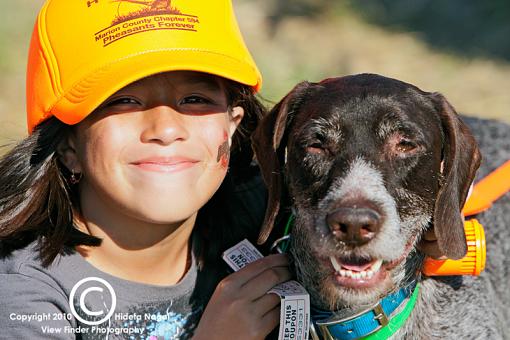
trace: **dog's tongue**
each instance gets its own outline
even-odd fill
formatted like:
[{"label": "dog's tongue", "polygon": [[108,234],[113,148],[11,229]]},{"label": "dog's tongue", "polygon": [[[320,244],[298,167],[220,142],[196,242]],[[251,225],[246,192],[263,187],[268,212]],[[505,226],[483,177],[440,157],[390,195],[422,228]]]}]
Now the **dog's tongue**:
[{"label": "dog's tongue", "polygon": [[370,261],[372,262],[369,262],[361,264],[347,264],[342,262],[341,264],[341,268],[342,267],[349,270],[357,272],[361,272],[367,270],[372,265],[374,261]]}]

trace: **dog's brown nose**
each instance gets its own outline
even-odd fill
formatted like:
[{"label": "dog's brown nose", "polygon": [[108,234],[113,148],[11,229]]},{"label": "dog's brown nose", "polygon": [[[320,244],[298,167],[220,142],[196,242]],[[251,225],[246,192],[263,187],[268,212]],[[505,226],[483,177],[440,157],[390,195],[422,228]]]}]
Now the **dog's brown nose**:
[{"label": "dog's brown nose", "polygon": [[380,214],[374,210],[369,208],[364,208],[342,207],[327,215],[326,220],[334,236],[341,241],[351,245],[361,245],[367,243],[375,237],[380,228],[381,222]]}]

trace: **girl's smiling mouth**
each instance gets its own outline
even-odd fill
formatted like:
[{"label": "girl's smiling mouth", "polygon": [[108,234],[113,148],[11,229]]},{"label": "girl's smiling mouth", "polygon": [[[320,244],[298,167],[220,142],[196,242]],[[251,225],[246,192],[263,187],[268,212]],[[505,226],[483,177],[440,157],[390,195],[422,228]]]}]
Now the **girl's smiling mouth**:
[{"label": "girl's smiling mouth", "polygon": [[129,163],[142,170],[154,172],[158,172],[169,173],[176,172],[190,168],[194,166],[200,162],[199,160],[191,158],[178,156],[168,157],[157,156],[146,158]]}]

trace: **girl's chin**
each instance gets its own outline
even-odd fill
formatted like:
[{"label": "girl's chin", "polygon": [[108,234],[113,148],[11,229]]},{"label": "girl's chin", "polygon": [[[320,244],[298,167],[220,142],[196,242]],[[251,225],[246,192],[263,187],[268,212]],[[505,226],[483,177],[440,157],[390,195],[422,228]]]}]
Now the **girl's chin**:
[{"label": "girl's chin", "polygon": [[195,219],[193,218],[196,216],[190,216],[179,218],[181,216],[145,216],[133,216],[133,219],[139,221],[140,226],[144,226],[146,231],[150,231],[150,229],[157,230],[161,228],[166,228],[171,227],[171,231],[178,229],[182,226],[187,225],[193,227]]},{"label": "girl's chin", "polygon": [[138,206],[127,212],[128,217],[150,224],[160,225],[179,224],[183,223],[188,220],[195,217],[200,207],[193,205],[189,205],[177,204],[171,200],[165,204],[147,202],[147,205]]}]

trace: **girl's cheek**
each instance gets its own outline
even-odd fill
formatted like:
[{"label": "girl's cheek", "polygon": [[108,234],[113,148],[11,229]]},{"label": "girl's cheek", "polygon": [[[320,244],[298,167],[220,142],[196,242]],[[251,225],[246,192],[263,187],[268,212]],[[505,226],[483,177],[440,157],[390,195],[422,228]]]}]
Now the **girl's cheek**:
[{"label": "girl's cheek", "polygon": [[216,161],[220,166],[222,169],[226,170],[228,167],[230,155],[230,150],[228,134],[225,130],[223,133],[223,139],[221,144],[219,145],[218,150]]}]

